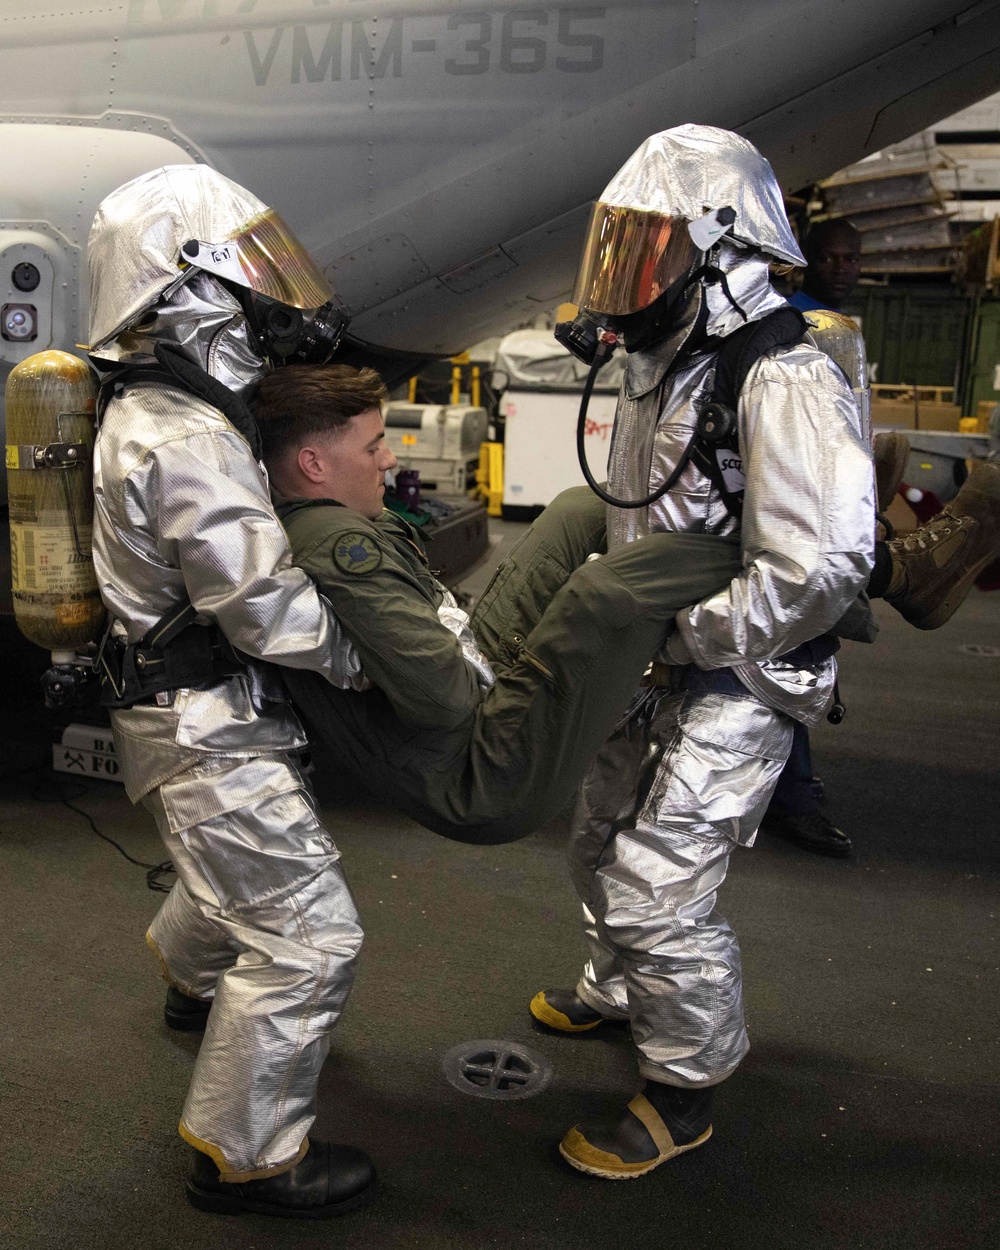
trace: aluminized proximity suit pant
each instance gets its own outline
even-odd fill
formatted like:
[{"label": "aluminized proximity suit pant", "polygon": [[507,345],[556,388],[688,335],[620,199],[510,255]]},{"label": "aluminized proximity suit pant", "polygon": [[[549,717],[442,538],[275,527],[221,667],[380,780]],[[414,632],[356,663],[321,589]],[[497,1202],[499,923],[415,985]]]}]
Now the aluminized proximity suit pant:
[{"label": "aluminized proximity suit pant", "polygon": [[791,745],[793,720],[746,695],[676,692],[654,687],[642,693],[589,771],[577,806],[569,854],[574,883],[583,903],[588,960],[576,991],[586,1003],[607,1016],[630,1019],[643,1077],[676,1086],[695,1087],[717,1084],[734,1070],[748,1049],[742,1002],[740,954],[737,938],[715,906],[733,848],[751,844]]},{"label": "aluminized proximity suit pant", "polygon": [[355,905],[341,870],[338,851],[315,814],[312,795],[297,769],[284,756],[243,760],[213,757],[165,783],[142,800],[155,818],[180,879],[152,923],[146,939],[162,961],[167,978],[187,994],[215,999],[179,1126],[183,1138],[215,1159],[225,1180],[239,1181],[283,1171],[301,1157],[315,1113],[316,1087],[332,1030],[349,994],[362,935]]}]

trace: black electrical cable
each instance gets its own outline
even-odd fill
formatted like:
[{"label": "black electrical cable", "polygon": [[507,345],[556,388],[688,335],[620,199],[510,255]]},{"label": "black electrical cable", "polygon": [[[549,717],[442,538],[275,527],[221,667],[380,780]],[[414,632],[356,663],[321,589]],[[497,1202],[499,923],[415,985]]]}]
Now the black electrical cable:
[{"label": "black electrical cable", "polygon": [[[175,872],[171,860],[153,864],[134,858],[116,841],[101,830],[90,813],[75,805],[75,801],[89,793],[89,787],[81,781],[64,780],[57,775],[48,763],[46,758],[38,763],[10,770],[0,775],[0,783],[34,775],[36,779],[29,792],[30,798],[35,801],[50,802],[54,800],[44,791],[47,785],[55,794],[55,801],[86,820],[94,834],[117,850],[129,863],[146,870],[147,887],[154,892],[168,893],[173,886],[163,879]],[[76,785],[76,792],[67,795],[63,787]]]},{"label": "black electrical cable", "polygon": [[577,427],[577,448],[579,464],[589,488],[606,504],[623,509],[636,509],[650,506],[672,489],[690,460],[697,440],[697,431],[693,435],[673,470],[664,483],[648,496],[635,500],[622,500],[611,495],[598,484],[591,471],[587,459],[585,442],[587,413],[597,374],[602,366],[609,360],[613,351],[615,340],[602,337],[589,370],[582,395]]},{"label": "black electrical cable", "polygon": [[171,861],[164,861],[158,864],[151,864],[133,857],[116,841],[101,830],[91,814],[74,804],[73,799],[82,797],[89,792],[89,788],[81,783],[79,793],[68,799],[60,787],[64,784],[54,773],[51,779],[60,803],[67,808],[85,819],[96,836],[113,847],[130,863],[146,870],[147,887],[154,892],[168,893],[173,886],[162,879],[175,872]]}]

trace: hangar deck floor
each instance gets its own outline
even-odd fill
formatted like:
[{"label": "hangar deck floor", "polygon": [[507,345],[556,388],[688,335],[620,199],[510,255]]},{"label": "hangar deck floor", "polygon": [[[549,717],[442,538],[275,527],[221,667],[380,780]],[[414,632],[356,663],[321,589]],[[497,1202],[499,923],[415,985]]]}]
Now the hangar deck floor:
[{"label": "hangar deck floor", "polygon": [[[1000,657],[962,649],[1000,643],[1000,595],[975,595],[948,628],[921,635],[883,609],[881,642],[846,652],[842,685],[851,710],[843,727],[820,729],[813,742],[834,818],[855,836],[859,856],[852,862],[823,860],[762,836],[753,852],[735,855],[724,903],[742,939],[753,1050],[717,1101],[714,1138],[706,1147],[627,1185],[590,1180],[561,1165],[553,1143],[582,1114],[618,1105],[637,1085],[626,1035],[564,1039],[534,1031],[525,1006],[537,988],[574,981],[579,961],[575,905],[563,866],[561,822],[512,847],[472,848],[447,843],[368,799],[326,782],[320,793],[369,932],[358,982],[323,1074],[317,1133],[361,1144],[378,1160],[384,1185],[375,1206],[327,1226],[206,1216],[182,1201],[188,1150],[173,1132],[198,1042],[161,1024],[162,989],[141,938],[158,902],[137,870],[90,833],[83,818],[7,778],[0,794],[4,1083],[1,1245],[19,1250],[184,1250],[349,1247],[353,1250],[599,1250],[676,1245],[776,1250],[984,1247],[997,1244],[997,1174],[1000,1119],[996,1057],[1000,1020],[997,931]],[[518,1039],[544,1053],[556,1067],[552,1086],[535,1099],[505,1104],[465,1097],[444,1083],[439,1060],[456,1042],[479,1037]],[[3,630],[14,711],[1,719],[6,770],[45,752],[44,722],[33,697],[32,657]],[[151,822],[110,783],[95,782],[77,804],[141,860],[161,856]]]}]

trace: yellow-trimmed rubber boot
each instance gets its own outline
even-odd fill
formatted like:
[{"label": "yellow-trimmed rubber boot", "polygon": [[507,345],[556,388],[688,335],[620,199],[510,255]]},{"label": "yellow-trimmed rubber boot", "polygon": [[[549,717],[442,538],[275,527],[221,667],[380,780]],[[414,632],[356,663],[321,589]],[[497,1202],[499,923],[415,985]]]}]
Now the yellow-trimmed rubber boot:
[{"label": "yellow-trimmed rubber boot", "polygon": [[325,1219],[345,1214],[366,1205],[374,1198],[377,1188],[377,1176],[373,1162],[362,1150],[349,1146],[307,1140],[304,1152],[294,1165],[275,1175],[237,1182],[223,1181],[216,1161],[201,1150],[194,1150],[191,1172],[187,1184],[187,1200],[198,1209],[219,1214],[239,1215],[244,1213],[303,1219]]},{"label": "yellow-trimmed rubber boot", "polygon": [[647,1081],[642,1092],[631,1101],[615,1121],[586,1125],[576,1125],[568,1131],[559,1146],[560,1155],[573,1167],[586,1174],[612,1180],[627,1180],[646,1174],[668,1160],[704,1144],[712,1134],[711,1117],[712,1089],[690,1090]]},{"label": "yellow-trimmed rubber boot", "polygon": [[537,993],[529,1005],[530,1012],[537,1021],[549,1028],[562,1033],[578,1033],[592,1030],[609,1019],[586,1004],[573,990],[561,989],[547,989]]},{"label": "yellow-trimmed rubber boot", "polygon": [[207,1026],[208,1017],[212,1006],[212,1001],[189,996],[171,985],[167,989],[164,1007],[164,1021],[168,1028],[179,1031],[203,1032]]}]

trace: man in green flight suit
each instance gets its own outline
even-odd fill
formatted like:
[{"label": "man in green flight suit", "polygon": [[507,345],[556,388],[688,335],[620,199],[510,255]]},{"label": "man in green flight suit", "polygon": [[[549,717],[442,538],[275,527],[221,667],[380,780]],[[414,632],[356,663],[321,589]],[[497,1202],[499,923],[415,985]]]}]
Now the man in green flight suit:
[{"label": "man in green flight suit", "polygon": [[557,813],[572,796],[587,765],[638,689],[643,673],[665,638],[676,611],[728,583],[740,565],[738,544],[713,536],[660,534],[605,555],[605,508],[586,487],[566,491],[547,509],[497,572],[470,621],[432,574],[417,531],[382,505],[384,475],[396,462],[386,445],[379,406],[386,392],[376,373],[342,366],[289,366],[262,379],[256,407],[265,460],[296,561],[316,582],[359,651],[371,689],[338,691],[295,670],[284,670],[285,681],[312,737],[324,741],[359,780],[434,831],[463,842],[498,843],[526,835]]},{"label": "man in green flight suit", "polygon": [[[419,532],[382,506],[385,473],[396,461],[385,445],[380,407],[386,391],[375,371],[344,366],[285,366],[260,382],[256,411],[265,458],[296,562],[317,582],[360,654],[370,688],[360,692],[333,687],[303,670],[283,669],[286,685],[313,739],[323,741],[361,782],[427,827],[457,841],[501,844],[537,830],[572,798],[588,764],[640,688],[644,673],[664,643],[677,611],[725,586],[741,566],[736,540],[699,533],[656,533],[606,554],[605,507],[586,487],[568,489],[550,505],[500,566],[470,620],[431,572]],[[958,603],[968,590],[965,563],[956,558],[929,588],[939,599],[948,590]],[[913,576],[912,599],[921,600],[926,572],[893,544],[891,566]],[[850,609],[830,632],[850,637]],[[654,662],[652,682],[668,682],[669,668]],[[996,521],[984,537],[1000,535]],[[996,512],[992,495],[983,508]]]}]

